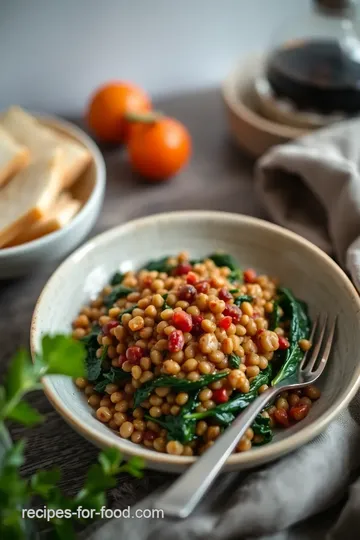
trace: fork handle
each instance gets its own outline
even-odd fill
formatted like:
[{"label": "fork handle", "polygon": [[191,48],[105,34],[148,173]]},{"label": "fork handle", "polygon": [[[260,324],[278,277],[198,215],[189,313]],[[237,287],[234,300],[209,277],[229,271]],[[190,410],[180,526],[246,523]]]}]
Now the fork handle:
[{"label": "fork handle", "polygon": [[169,489],[162,494],[155,502],[155,507],[164,511],[165,515],[182,518],[187,517],[195,508],[220,472],[223,466],[237,444],[257,415],[273,397],[279,393],[279,388],[272,387],[265,391],[244,410],[233,422],[216,441],[214,445],[204,452],[189,469],[174,482]]}]

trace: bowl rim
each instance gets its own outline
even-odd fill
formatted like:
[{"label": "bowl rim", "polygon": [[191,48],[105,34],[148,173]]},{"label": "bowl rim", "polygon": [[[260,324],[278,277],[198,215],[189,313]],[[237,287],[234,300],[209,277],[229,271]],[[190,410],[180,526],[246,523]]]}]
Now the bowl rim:
[{"label": "bowl rim", "polygon": [[262,55],[258,54],[244,60],[240,60],[232,69],[224,79],[221,86],[221,91],[224,101],[230,109],[238,118],[242,118],[249,124],[262,131],[278,137],[282,137],[288,139],[294,139],[309,133],[309,129],[306,128],[294,127],[276,122],[262,116],[247,106],[240,97],[239,92],[239,83],[244,80],[244,70],[248,77],[246,78],[252,78],[258,68],[263,62]]},{"label": "bowl rim", "polygon": [[105,162],[100,150],[95,142],[81,128],[66,120],[55,115],[51,115],[38,113],[34,113],[34,116],[40,120],[58,127],[62,129],[81,143],[88,149],[94,162],[96,171],[95,178],[95,184],[88,199],[71,221],[60,229],[26,243],[15,246],[0,249],[0,261],[11,255],[24,254],[35,249],[44,247],[64,236],[76,227],[79,222],[84,219],[90,205],[96,200],[102,197],[105,189],[106,177],[106,167]]},{"label": "bowl rim", "polygon": [[[31,322],[30,335],[30,347],[33,358],[35,353],[35,338],[39,331],[37,325],[38,312],[43,299],[52,283],[56,278],[68,269],[91,249],[99,243],[104,244],[122,234],[154,222],[168,222],[173,219],[186,221],[204,219],[220,220],[230,222],[236,222],[241,225],[252,225],[264,230],[270,230],[304,247],[331,267],[333,271],[352,297],[358,308],[358,320],[360,324],[360,297],[351,281],[342,269],[324,252],[314,244],[297,234],[280,226],[255,217],[238,214],[216,211],[204,211],[192,210],[160,213],[132,220],[102,233],[89,240],[67,257],[47,281],[36,303]],[[360,362],[354,371],[349,383],[343,392],[319,418],[314,422],[294,433],[287,438],[264,446],[258,447],[251,452],[232,454],[228,459],[225,465],[237,468],[254,467],[267,461],[271,461],[300,447],[320,434],[325,428],[346,406],[351,400],[360,386]],[[113,441],[110,435],[101,433],[95,428],[82,424],[73,410],[68,409],[54,391],[49,377],[44,377],[43,382],[44,392],[55,409],[74,429],[99,447],[115,446],[126,456],[136,455],[144,458],[148,464],[152,463],[186,467],[194,463],[196,456],[178,456],[159,453],[135,444],[131,447],[124,447],[121,437]]]}]

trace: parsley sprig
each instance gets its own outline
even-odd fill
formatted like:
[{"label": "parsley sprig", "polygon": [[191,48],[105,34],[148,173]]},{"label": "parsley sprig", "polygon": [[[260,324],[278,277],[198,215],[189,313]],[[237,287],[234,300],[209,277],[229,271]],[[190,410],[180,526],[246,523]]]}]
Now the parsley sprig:
[{"label": "parsley sprig", "polygon": [[[134,457],[123,463],[123,457],[117,449],[109,448],[101,452],[98,457],[98,463],[92,465],[87,474],[82,488],[73,499],[64,495],[58,485],[61,478],[60,470],[56,468],[46,471],[40,470],[27,479],[21,478],[20,468],[24,461],[25,440],[20,440],[13,444],[6,426],[6,421],[15,421],[27,426],[32,426],[44,420],[43,416],[23,399],[26,394],[42,388],[41,379],[46,375],[58,374],[73,377],[84,377],[86,373],[85,362],[86,351],[85,344],[63,335],[51,336],[47,335],[42,338],[41,350],[35,354],[33,363],[28,351],[24,349],[19,350],[11,361],[4,385],[0,386],[0,438],[4,449],[2,457],[0,447],[0,538],[4,540],[22,540],[29,537],[29,522],[23,519],[21,509],[30,507],[33,496],[41,500],[49,508],[74,510],[80,506],[99,510],[106,502],[106,491],[116,485],[116,478],[119,473],[128,473],[136,477],[141,477],[144,464],[142,458]],[[76,539],[73,519],[55,518],[51,520],[56,538],[70,540]]]}]

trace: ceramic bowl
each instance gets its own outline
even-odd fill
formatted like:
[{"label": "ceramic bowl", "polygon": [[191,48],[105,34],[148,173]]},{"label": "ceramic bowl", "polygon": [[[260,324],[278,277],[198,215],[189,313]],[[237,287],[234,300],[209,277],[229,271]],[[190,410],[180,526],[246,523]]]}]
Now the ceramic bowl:
[{"label": "ceramic bowl", "polygon": [[0,279],[19,277],[34,272],[41,266],[48,262],[61,259],[80,244],[95,224],[102,206],[105,189],[106,172],[104,160],[98,147],[82,130],[67,121],[54,117],[35,115],[44,124],[60,132],[63,136],[75,139],[90,151],[92,159],[86,170],[79,178],[70,189],[71,194],[82,202],[82,206],[77,214],[64,228],[35,240],[15,247],[0,249]]},{"label": "ceramic bowl", "polygon": [[230,131],[238,145],[247,153],[256,158],[262,155],[274,145],[281,144],[300,137],[310,131],[305,128],[293,127],[272,119],[267,118],[263,113],[263,107],[255,88],[255,82],[261,73],[263,64],[260,56],[256,56],[238,63],[225,79],[222,86],[222,95]]},{"label": "ceramic bowl", "polygon": [[[339,316],[336,340],[326,372],[320,381],[322,396],[313,407],[306,419],[291,428],[279,431],[271,444],[255,448],[248,452],[233,454],[227,462],[227,471],[257,466],[286,454],[314,438],[334,419],[353,397],[360,383],[360,300],[352,284],[342,270],[322,251],[303,238],[278,226],[251,217],[227,213],[199,211],[190,211],[154,215],[124,224],[92,239],[67,258],[48,281],[36,305],[31,326],[31,345],[33,351],[37,349],[44,333],[71,332],[71,323],[81,307],[97,294],[114,271],[135,269],[150,259],[188,250],[193,257],[200,257],[220,249],[235,256],[242,267],[250,267],[280,278],[281,283],[291,288],[298,297],[308,302],[312,318],[320,312]],[[84,395],[76,387],[71,379],[60,376],[50,376],[44,382],[46,394],[55,408],[72,427],[87,439],[99,447],[116,446],[127,456],[140,455],[146,460],[148,467],[166,471],[181,472],[197,458],[158,453],[124,439],[97,420]]]}]

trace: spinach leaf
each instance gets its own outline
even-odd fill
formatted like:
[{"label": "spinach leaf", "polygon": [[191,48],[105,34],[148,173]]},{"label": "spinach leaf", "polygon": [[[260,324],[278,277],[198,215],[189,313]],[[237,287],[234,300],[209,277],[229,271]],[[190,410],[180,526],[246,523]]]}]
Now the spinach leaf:
[{"label": "spinach leaf", "polygon": [[131,373],[128,373],[119,368],[111,367],[109,371],[103,372],[97,380],[95,385],[94,390],[98,392],[104,392],[107,385],[108,384],[127,379],[131,378]]},{"label": "spinach leaf", "polygon": [[273,436],[272,430],[270,426],[270,418],[263,418],[260,413],[256,418],[254,422],[251,427],[256,435],[260,435],[264,438],[262,441],[257,443],[253,443],[253,445],[257,446],[269,443],[272,440]]},{"label": "spinach leaf", "polygon": [[284,312],[284,319],[290,321],[290,326],[289,337],[290,347],[285,350],[276,352],[274,361],[281,364],[281,368],[271,383],[273,387],[282,380],[292,376],[296,371],[299,363],[303,357],[304,353],[300,348],[298,343],[300,339],[308,339],[310,332],[310,320],[308,316],[306,304],[297,300],[289,289],[285,288],[279,288],[279,304],[282,308]]},{"label": "spinach leaf", "polygon": [[269,318],[269,329],[271,330],[275,330],[275,328],[279,327],[280,321],[280,319],[279,300],[275,300],[273,306],[273,310]]},{"label": "spinach leaf", "polygon": [[190,259],[189,262],[191,266],[195,266],[194,265],[203,263],[204,261],[207,257],[203,258],[195,259]]},{"label": "spinach leaf", "polygon": [[230,283],[238,282],[242,282],[243,280],[243,273],[241,269],[232,270],[228,277],[228,281],[232,282]]},{"label": "spinach leaf", "polygon": [[247,302],[251,303],[253,301],[253,297],[249,295],[242,295],[234,299],[234,304],[237,304],[235,305],[240,306],[242,302]]},{"label": "spinach leaf", "polygon": [[142,269],[145,269],[149,271],[153,271],[164,272],[169,274],[175,266],[168,263],[168,258],[169,260],[170,256],[165,257],[154,260],[149,261]]},{"label": "spinach leaf", "polygon": [[235,417],[235,416],[232,412],[215,411],[213,415],[210,416],[220,425],[226,427],[234,421]]},{"label": "spinach leaf", "polygon": [[191,414],[193,418],[200,419],[210,417],[214,417],[219,420],[222,416],[223,413],[230,413],[235,416],[257,397],[259,388],[264,384],[269,384],[272,376],[272,368],[270,363],[267,368],[259,373],[259,375],[255,377],[250,386],[250,389],[248,393],[244,393],[234,392],[232,395],[230,400],[204,412]]},{"label": "spinach leaf", "polygon": [[207,258],[212,260],[218,268],[219,267],[227,267],[232,271],[240,270],[239,269],[238,264],[235,258],[231,255],[224,253],[216,253],[209,255]]},{"label": "spinach leaf", "polygon": [[139,407],[142,402],[146,400],[154,389],[160,387],[170,387],[176,390],[189,392],[200,389],[205,386],[224,377],[229,373],[226,372],[219,372],[214,374],[204,375],[196,381],[190,381],[186,379],[181,379],[174,376],[161,376],[146,383],[136,390],[134,397],[134,403],[133,408]]},{"label": "spinach leaf", "polygon": [[164,304],[162,308],[163,310],[168,309],[172,309],[170,305],[168,305],[166,301],[169,293],[165,293],[167,294],[162,295],[162,297],[164,300]]},{"label": "spinach leaf", "polygon": [[[200,419],[209,417],[216,421],[219,425],[226,427],[233,422],[237,414],[241,412],[247,405],[257,397],[260,386],[269,383],[271,379],[271,364],[267,369],[262,371],[254,380],[251,385],[249,393],[245,394],[234,392],[233,399],[214,408],[201,413],[194,412],[198,403],[198,391],[189,393],[189,399],[178,416],[168,415],[159,418],[155,418],[145,415],[146,419],[151,420],[157,423],[167,430],[169,439],[177,440],[184,444],[192,441],[195,437],[196,422]],[[253,428],[255,433],[263,436],[264,440],[260,444],[264,444],[272,439],[272,433],[270,427],[270,420],[262,417],[259,414],[254,423]],[[161,386],[170,386],[162,382]],[[139,405],[134,403],[134,407]],[[184,388],[176,388],[181,390]]]},{"label": "spinach leaf", "polygon": [[104,299],[104,303],[107,308],[109,308],[113,306],[118,299],[125,297],[129,294],[135,291],[135,289],[123,286],[122,284],[115,286],[111,292]]},{"label": "spinach leaf", "polygon": [[85,345],[86,353],[85,362],[87,374],[88,381],[95,381],[99,376],[101,372],[101,365],[102,359],[96,357],[96,352],[100,345],[97,340],[101,328],[97,325],[92,328],[91,333],[83,337],[81,340]]},{"label": "spinach leaf", "polygon": [[235,353],[231,353],[228,357],[228,360],[230,368],[235,369],[239,368],[241,362],[241,358],[237,355]]},{"label": "spinach leaf", "polygon": [[110,281],[110,285],[114,286],[117,285],[121,284],[125,276],[125,275],[119,272],[115,272]]},{"label": "spinach leaf", "polygon": [[180,414],[176,416],[172,415],[168,415],[158,418],[154,418],[148,415],[144,415],[146,419],[151,420],[157,423],[167,430],[167,436],[169,440],[176,440],[184,444],[191,442],[196,437],[195,433],[196,425],[196,419],[188,417],[199,403],[198,396],[198,391],[189,395],[188,401],[182,408]]},{"label": "spinach leaf", "polygon": [[121,323],[122,316],[125,314],[131,314],[134,309],[137,308],[138,308],[138,304],[136,304],[128,308],[121,312],[118,316],[118,319]]},{"label": "spinach leaf", "polygon": [[100,360],[102,366],[103,361],[107,358],[108,347],[110,346],[106,345],[105,345],[103,349],[102,354]]}]

